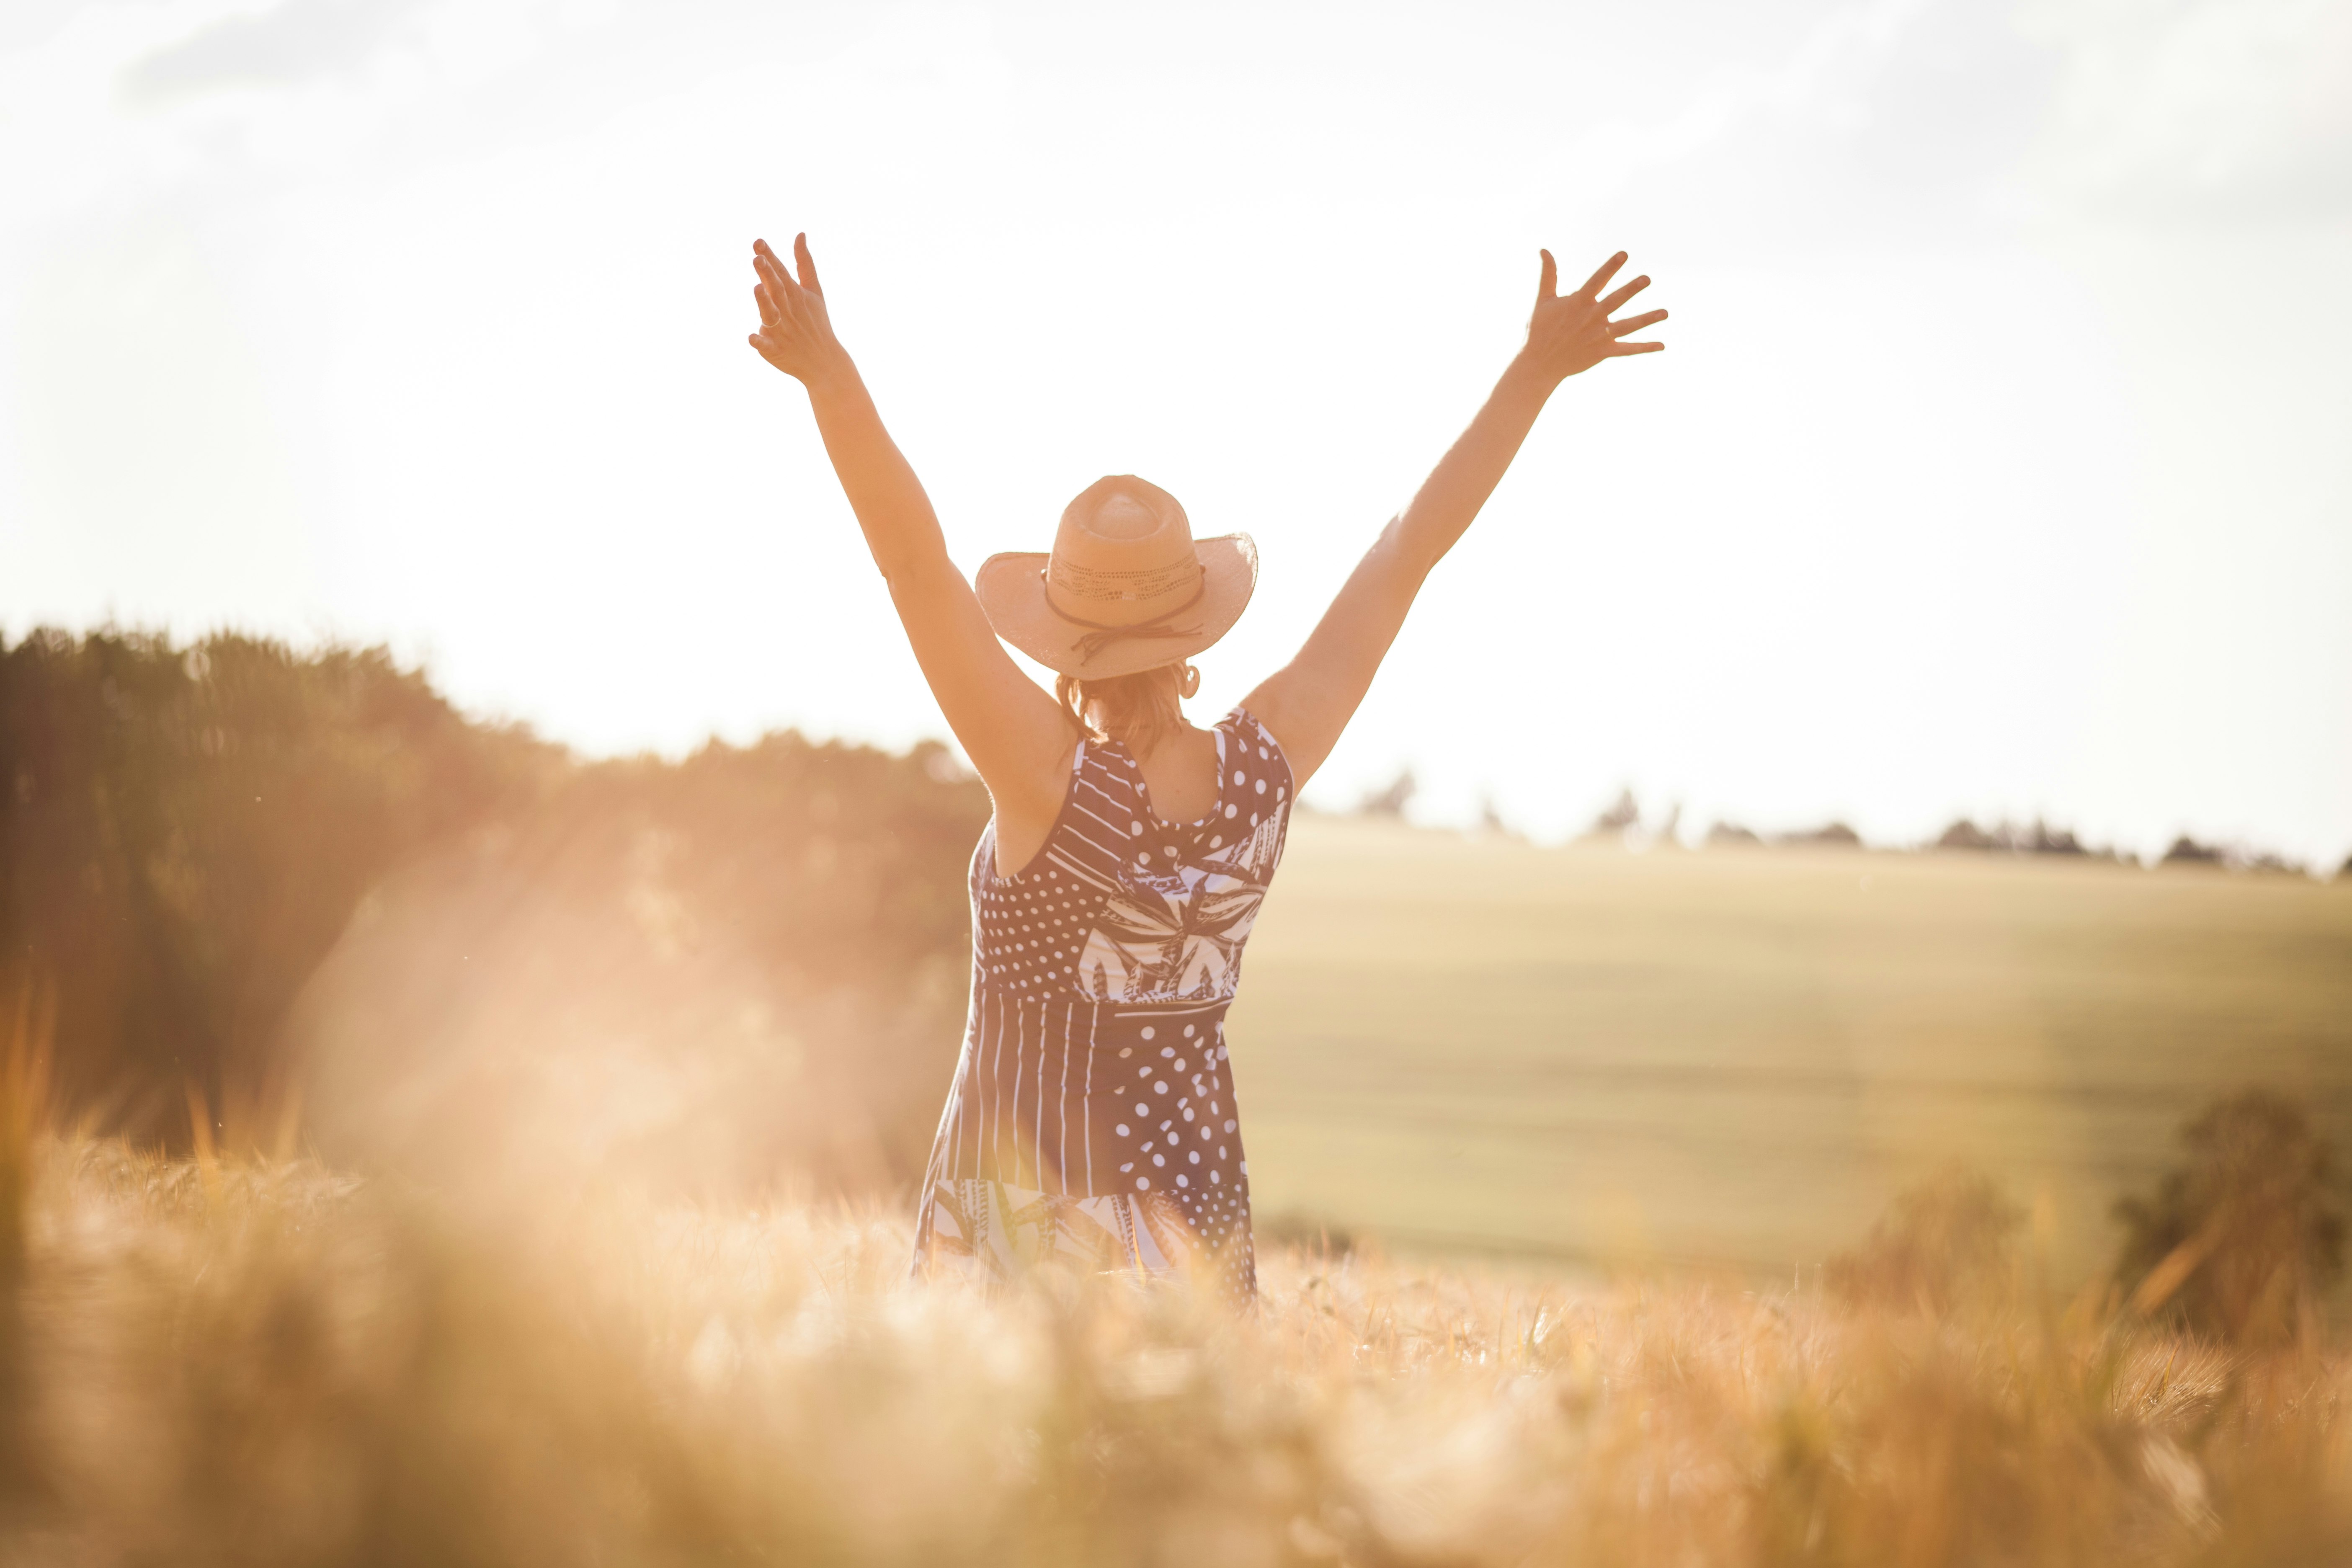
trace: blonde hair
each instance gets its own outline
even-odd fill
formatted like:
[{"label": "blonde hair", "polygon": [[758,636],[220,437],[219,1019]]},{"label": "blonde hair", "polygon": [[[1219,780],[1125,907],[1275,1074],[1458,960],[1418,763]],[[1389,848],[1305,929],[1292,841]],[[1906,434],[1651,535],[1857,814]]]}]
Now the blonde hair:
[{"label": "blonde hair", "polygon": [[1198,672],[1182,660],[1125,675],[1090,679],[1060,673],[1055,679],[1055,695],[1070,721],[1083,737],[1120,742],[1138,761],[1150,756],[1164,740],[1183,725],[1181,700],[1197,687]]}]

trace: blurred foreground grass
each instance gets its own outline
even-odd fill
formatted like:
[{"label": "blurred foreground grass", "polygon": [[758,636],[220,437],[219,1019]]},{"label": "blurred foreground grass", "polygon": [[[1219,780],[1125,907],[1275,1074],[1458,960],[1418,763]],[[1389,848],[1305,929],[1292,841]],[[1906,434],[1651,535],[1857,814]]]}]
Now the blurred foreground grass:
[{"label": "blurred foreground grass", "polygon": [[2352,1554],[2352,1458],[2341,1416],[2352,1366],[2315,1334],[2265,1352],[2224,1350],[2044,1293],[2031,1257],[2010,1258],[1941,1307],[1687,1279],[1580,1283],[1291,1250],[1267,1256],[1263,1310],[1234,1321],[1171,1289],[1060,1276],[1000,1297],[903,1282],[908,1226],[894,1210],[782,1203],[724,1209],[652,1205],[609,1194],[549,1196],[525,1230],[467,1222],[389,1183],[363,1184],[304,1163],[171,1162],[114,1142],[35,1138],[24,1151],[32,1185],[10,1286],[3,1560],[13,1564],[1127,1563],[1615,1564],[2306,1563]]}]

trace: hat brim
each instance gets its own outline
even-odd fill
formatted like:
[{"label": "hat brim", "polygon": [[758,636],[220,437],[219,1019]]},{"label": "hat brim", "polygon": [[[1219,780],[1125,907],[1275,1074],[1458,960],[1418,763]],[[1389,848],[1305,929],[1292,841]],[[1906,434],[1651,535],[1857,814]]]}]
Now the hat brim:
[{"label": "hat brim", "polygon": [[1193,547],[1205,573],[1201,599],[1176,618],[1186,627],[1185,633],[1119,638],[1084,658],[1079,645],[1091,630],[1062,617],[1048,602],[1043,573],[1049,557],[1044,552],[1003,552],[987,558],[975,574],[974,590],[996,635],[1025,655],[1056,672],[1089,679],[1110,679],[1189,658],[1215,643],[1237,622],[1254,593],[1259,563],[1254,542],[1244,533],[1194,540]]}]

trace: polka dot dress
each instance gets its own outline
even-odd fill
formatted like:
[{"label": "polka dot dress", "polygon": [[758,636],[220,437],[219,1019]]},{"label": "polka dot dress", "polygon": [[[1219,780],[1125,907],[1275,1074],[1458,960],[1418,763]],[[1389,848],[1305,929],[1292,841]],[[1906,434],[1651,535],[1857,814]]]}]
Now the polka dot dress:
[{"label": "polka dot dress", "polygon": [[1210,812],[1186,825],[1160,819],[1136,762],[1117,742],[1082,745],[1061,815],[1043,850],[1015,875],[996,875],[992,823],[975,849],[971,876],[974,939],[973,986],[965,1045],[931,1154],[917,1242],[918,1270],[953,1267],[1002,1278],[1048,1255],[1110,1268],[1189,1275],[1240,1302],[1255,1297],[1246,1163],[1223,1031],[1244,948],[1282,849],[1293,793],[1289,768],[1271,733],[1239,709],[1216,725],[1219,795]]}]

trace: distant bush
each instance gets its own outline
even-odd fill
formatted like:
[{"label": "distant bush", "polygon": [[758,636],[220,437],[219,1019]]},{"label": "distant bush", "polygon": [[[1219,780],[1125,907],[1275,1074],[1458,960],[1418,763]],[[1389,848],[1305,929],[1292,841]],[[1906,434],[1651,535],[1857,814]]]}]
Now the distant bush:
[{"label": "distant bush", "polygon": [[2219,864],[2225,859],[2225,852],[2220,847],[2204,844],[2185,834],[2177,837],[2160,858],[2161,864]]},{"label": "distant bush", "polygon": [[1988,1176],[1955,1166],[1903,1191],[1858,1247],[1832,1258],[1824,1267],[1824,1284],[1849,1304],[1940,1313],[2000,1298],[2013,1282],[2015,1265],[2013,1240],[2023,1214]]},{"label": "distant bush", "polygon": [[1953,822],[1935,841],[1935,848],[1950,851],[2003,852],[2017,854],[2078,856],[2107,853],[2087,849],[2072,830],[2053,827],[2041,818],[2023,826],[2003,821],[1988,831],[1965,816]]},{"label": "distant bush", "polygon": [[2277,852],[2245,849],[2225,858],[2225,862],[2241,870],[2284,875],[2307,875],[2309,869],[2304,865]]},{"label": "distant bush", "polygon": [[2298,1104],[2272,1090],[2252,1089],[2217,1102],[2187,1124],[2181,1133],[2189,1162],[2166,1174],[2153,1197],[2125,1199],[2115,1209],[2127,1234],[2116,1275],[2135,1309],[2234,1342],[2279,1339],[2297,1329],[2345,1272],[2347,1224],[2331,1147]]},{"label": "distant bush", "polygon": [[[2054,827],[2040,817],[2024,826],[2004,820],[1989,828],[1979,826],[1970,818],[1955,819],[1933,842],[1932,848],[1944,851],[2086,858],[2104,861],[2130,863],[2135,859],[2116,847],[2088,846],[2072,830]],[[2158,864],[2224,865],[2234,870],[2305,875],[2307,868],[2283,855],[2240,846],[2213,846],[2182,834],[2159,858]]]},{"label": "distant bush", "polygon": [[1622,789],[1612,804],[1598,814],[1586,832],[1586,837],[1592,838],[1623,837],[1640,827],[1642,812],[1631,786]]},{"label": "distant bush", "polygon": [[1515,840],[1524,840],[1525,835],[1504,816],[1491,793],[1481,796],[1479,805],[1478,831],[1483,834]]},{"label": "distant bush", "polygon": [[1763,842],[1761,837],[1754,831],[1738,824],[1718,821],[1711,825],[1705,837],[1705,842],[1710,846],[1758,846]]},{"label": "distant bush", "polygon": [[1971,819],[1963,817],[1956,820],[1947,827],[1935,842],[1935,847],[1942,850],[1990,852],[2004,847],[1995,836],[1978,826]]},{"label": "distant bush", "polygon": [[1411,801],[1418,792],[1417,779],[1411,768],[1404,768],[1386,785],[1365,793],[1360,799],[1356,809],[1360,816],[1402,819]]},{"label": "distant bush", "polygon": [[1859,848],[1864,843],[1858,832],[1842,821],[1832,821],[1816,828],[1777,835],[1774,841],[1784,845]]}]

